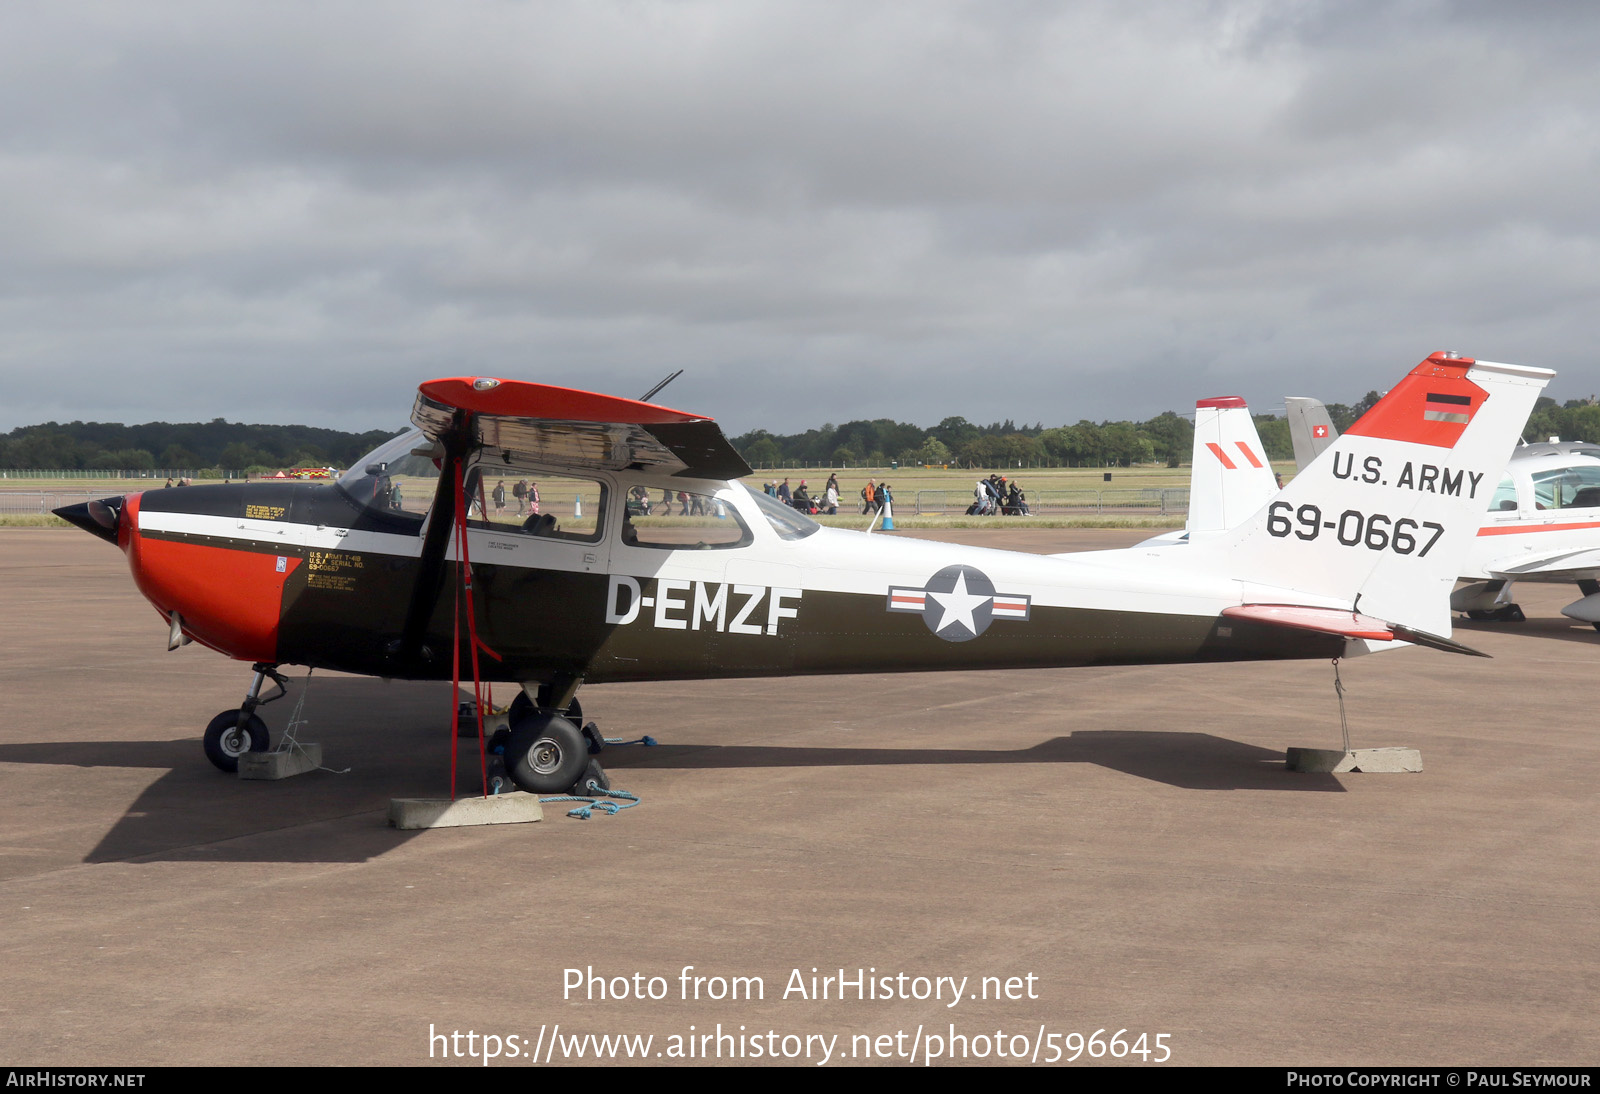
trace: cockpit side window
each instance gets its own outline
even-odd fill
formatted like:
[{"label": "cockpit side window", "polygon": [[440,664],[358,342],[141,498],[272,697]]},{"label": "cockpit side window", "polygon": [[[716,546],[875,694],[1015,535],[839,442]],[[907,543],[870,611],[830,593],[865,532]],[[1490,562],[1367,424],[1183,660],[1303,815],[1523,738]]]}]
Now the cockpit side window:
[{"label": "cockpit side window", "polygon": [[607,487],[599,480],[534,470],[499,458],[481,460],[470,468],[467,475],[468,523],[474,528],[576,542],[598,542],[603,534]]}]

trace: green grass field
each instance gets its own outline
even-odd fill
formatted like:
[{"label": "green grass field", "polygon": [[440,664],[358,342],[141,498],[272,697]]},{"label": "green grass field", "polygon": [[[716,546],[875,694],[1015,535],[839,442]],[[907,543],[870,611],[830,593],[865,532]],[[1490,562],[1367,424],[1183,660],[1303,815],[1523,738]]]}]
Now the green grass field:
[{"label": "green grass field", "polygon": [[[1124,504],[1135,491],[1183,491],[1189,487],[1190,469],[1150,465],[1130,468],[1024,468],[1002,473],[1016,480],[1032,501],[1046,500],[1050,511],[1026,518],[970,518],[963,515],[977,479],[990,473],[959,469],[911,467],[838,469],[841,497],[840,516],[822,519],[825,524],[842,527],[865,527],[868,518],[861,515],[859,492],[869,479],[888,482],[895,497],[895,524],[906,527],[1005,527],[1026,520],[1033,527],[1063,527],[1178,526],[1184,521],[1181,508],[1163,513],[1154,503]],[[105,496],[163,487],[164,480],[119,478],[73,479],[0,479],[0,493],[18,492]],[[743,480],[758,490],[763,482],[788,478],[793,490],[804,480],[814,495],[820,495],[830,472],[823,468],[762,470]],[[66,527],[54,516],[34,514],[0,514],[0,527]],[[418,482],[406,491],[406,508],[420,510],[431,500],[432,483]],[[942,514],[917,515],[919,492],[930,508],[944,508]],[[1288,479],[1294,473],[1292,463],[1278,463],[1273,466]],[[1107,512],[1097,512],[1093,498],[1103,496]]]}]

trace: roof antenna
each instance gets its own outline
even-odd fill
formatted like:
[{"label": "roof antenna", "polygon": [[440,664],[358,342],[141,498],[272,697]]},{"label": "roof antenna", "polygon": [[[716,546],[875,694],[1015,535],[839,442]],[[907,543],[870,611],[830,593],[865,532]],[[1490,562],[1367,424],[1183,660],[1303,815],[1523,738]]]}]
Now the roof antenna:
[{"label": "roof antenna", "polygon": [[644,394],[638,401],[643,402],[647,402],[654,396],[684,372],[682,368],[670,374]]}]

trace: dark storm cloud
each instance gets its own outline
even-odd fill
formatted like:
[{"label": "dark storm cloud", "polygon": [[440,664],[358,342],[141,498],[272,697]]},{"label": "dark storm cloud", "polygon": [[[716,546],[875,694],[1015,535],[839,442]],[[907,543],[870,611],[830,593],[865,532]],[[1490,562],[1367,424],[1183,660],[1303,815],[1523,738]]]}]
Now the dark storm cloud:
[{"label": "dark storm cloud", "polygon": [[1350,402],[1439,347],[1560,368],[1563,397],[1597,388],[1587,350],[1600,275],[1596,274],[1597,16],[1588,9],[1429,4],[512,4],[12,5],[0,18],[0,301],[3,428],[47,418],[241,418],[369,427],[397,420],[416,381],[432,374],[489,373],[637,394],[672,368],[689,368],[667,400],[721,416],[734,432],[761,425],[784,431],[857,417],[1065,420],[1146,415],[1234,389],[1266,407],[1291,388]]}]

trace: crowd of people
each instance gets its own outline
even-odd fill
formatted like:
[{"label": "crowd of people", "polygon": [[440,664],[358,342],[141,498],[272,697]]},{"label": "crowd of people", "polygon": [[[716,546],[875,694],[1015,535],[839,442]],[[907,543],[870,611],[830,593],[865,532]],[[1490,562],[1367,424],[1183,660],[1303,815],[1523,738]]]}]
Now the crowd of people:
[{"label": "crowd of people", "polygon": [[1015,480],[1008,481],[1004,476],[995,473],[978,480],[974,488],[974,500],[967,510],[967,515],[1030,515],[1025,494]]},{"label": "crowd of people", "polygon": [[[996,473],[978,480],[974,488],[974,500],[967,510],[967,515],[1029,515],[1029,509],[1025,494],[1018,483]],[[788,478],[763,483],[763,492],[784,504],[811,515],[837,515],[841,497],[837,474],[830,474],[821,493],[813,496],[804,478],[792,489]],[[892,505],[893,497],[889,483],[869,479],[858,493],[862,515],[881,513]],[[636,486],[629,493],[628,504],[630,512],[644,516],[657,512],[663,515],[672,515],[673,493],[665,488],[659,503],[654,505],[645,488]],[[516,502],[518,516],[540,514],[540,497],[537,483],[520,480],[509,491],[510,498]],[[680,491],[677,496],[681,516],[698,515],[701,508],[700,497]],[[491,495],[496,514],[504,513],[509,493],[503,480],[496,484]]]},{"label": "crowd of people", "polygon": [[[791,488],[789,479],[767,481],[763,485],[764,493],[784,504],[811,515],[836,515],[839,511],[841,492],[837,474],[831,474],[820,494],[812,494],[806,480],[802,479],[797,486]],[[869,479],[858,495],[863,515],[878,513],[892,505],[892,492],[888,482],[879,483]]]},{"label": "crowd of people", "polygon": [[[525,478],[515,483],[509,491],[511,499],[516,503],[516,516],[540,516],[540,497],[537,482],[530,483]],[[504,480],[499,480],[491,492],[491,498],[497,517],[506,511],[508,492]]]}]

